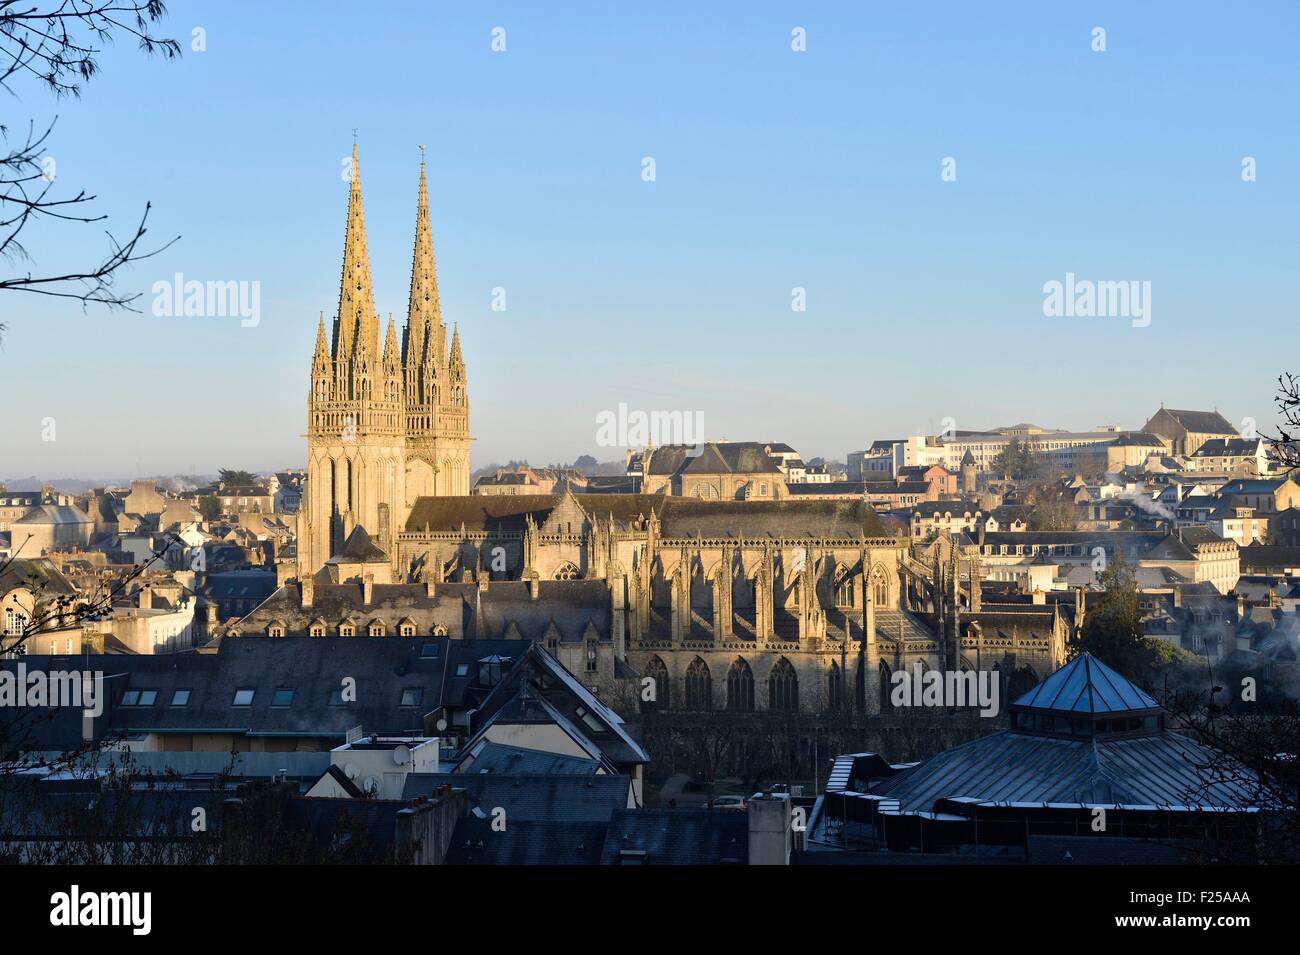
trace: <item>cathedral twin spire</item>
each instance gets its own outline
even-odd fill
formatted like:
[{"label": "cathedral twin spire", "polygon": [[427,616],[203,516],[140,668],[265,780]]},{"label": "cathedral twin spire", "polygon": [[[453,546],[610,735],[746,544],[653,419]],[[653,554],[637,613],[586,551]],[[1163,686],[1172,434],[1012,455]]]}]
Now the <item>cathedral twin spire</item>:
[{"label": "cathedral twin spire", "polygon": [[366,237],[357,145],[354,143],[349,176],[349,197],[340,293],[335,334],[335,361],[351,360],[356,355],[376,356],[378,352],[378,317],[375,311]]},{"label": "cathedral twin spire", "polygon": [[[354,143],[349,172],[349,198],[337,318],[334,323],[332,350],[327,344],[323,315],[319,324],[313,366],[313,379],[330,378],[330,388],[316,387],[316,398],[326,389],[334,399],[381,398],[432,411],[451,397],[447,390],[454,381],[460,386],[456,393],[463,396],[464,368],[457,334],[448,352],[438,293],[424,159],[421,155],[416,227],[407,322],[400,339],[390,315],[381,349],[366,237],[358,149]],[[412,419],[429,422],[416,430],[436,430],[432,416]],[[384,383],[377,395],[371,383],[377,381]]]}]

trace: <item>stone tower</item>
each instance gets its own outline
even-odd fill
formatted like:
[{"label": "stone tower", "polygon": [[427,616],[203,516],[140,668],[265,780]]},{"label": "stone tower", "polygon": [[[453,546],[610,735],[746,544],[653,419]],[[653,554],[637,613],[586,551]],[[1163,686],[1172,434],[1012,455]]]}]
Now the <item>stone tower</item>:
[{"label": "stone tower", "polygon": [[310,576],[340,550],[355,528],[361,527],[375,544],[395,561],[397,536],[416,496],[469,493],[469,430],[466,374],[457,331],[448,350],[438,301],[423,160],[421,164],[416,234],[407,326],[400,342],[391,316],[381,342],[368,256],[357,149],[354,144],[338,311],[328,339],[322,314],[317,331],[308,404],[308,455],[307,480],[298,519],[298,577]]},{"label": "stone tower", "polygon": [[975,495],[977,490],[977,468],[975,460],[969,448],[962,457],[960,465],[961,493],[968,497]]}]

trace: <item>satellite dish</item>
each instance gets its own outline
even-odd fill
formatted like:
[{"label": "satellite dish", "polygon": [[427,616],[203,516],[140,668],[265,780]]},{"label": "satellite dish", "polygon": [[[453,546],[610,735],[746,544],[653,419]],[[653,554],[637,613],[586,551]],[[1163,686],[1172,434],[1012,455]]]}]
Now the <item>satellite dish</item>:
[{"label": "satellite dish", "polygon": [[411,758],[411,751],[409,747],[404,744],[399,744],[392,750],[392,757],[395,764],[400,765],[404,765],[410,762]]},{"label": "satellite dish", "polygon": [[343,768],[344,772],[348,779],[355,780],[359,774],[359,769],[354,763],[346,763]]},{"label": "satellite dish", "polygon": [[375,793],[380,789],[381,781],[376,775],[371,775],[366,777],[361,786],[364,792],[372,794]]}]

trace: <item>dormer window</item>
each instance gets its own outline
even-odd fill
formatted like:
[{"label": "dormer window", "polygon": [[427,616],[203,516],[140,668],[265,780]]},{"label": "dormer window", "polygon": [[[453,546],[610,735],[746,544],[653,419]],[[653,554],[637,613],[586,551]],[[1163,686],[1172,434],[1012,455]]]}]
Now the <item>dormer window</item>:
[{"label": "dormer window", "polygon": [[383,622],[375,620],[371,622],[368,628],[368,632],[370,636],[384,636],[386,631]]},{"label": "dormer window", "polygon": [[345,637],[350,637],[355,636],[355,626],[351,623],[344,623],[339,625],[339,635]]}]

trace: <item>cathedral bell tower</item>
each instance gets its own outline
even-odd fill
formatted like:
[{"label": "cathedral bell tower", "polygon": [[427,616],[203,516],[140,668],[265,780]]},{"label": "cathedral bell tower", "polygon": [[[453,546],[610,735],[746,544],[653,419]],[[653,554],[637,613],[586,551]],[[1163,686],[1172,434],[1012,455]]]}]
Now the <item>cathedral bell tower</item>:
[{"label": "cathedral bell tower", "polygon": [[401,339],[390,315],[382,341],[368,255],[358,153],[354,143],[350,169],[346,227],[338,307],[328,338],[323,313],[319,319],[310,373],[307,480],[298,517],[298,578],[308,578],[344,549],[345,542],[359,527],[398,569],[396,539],[417,496],[469,494],[469,407],[466,372],[457,328],[449,345],[439,303],[423,155],[421,159],[415,241],[407,322]]}]

